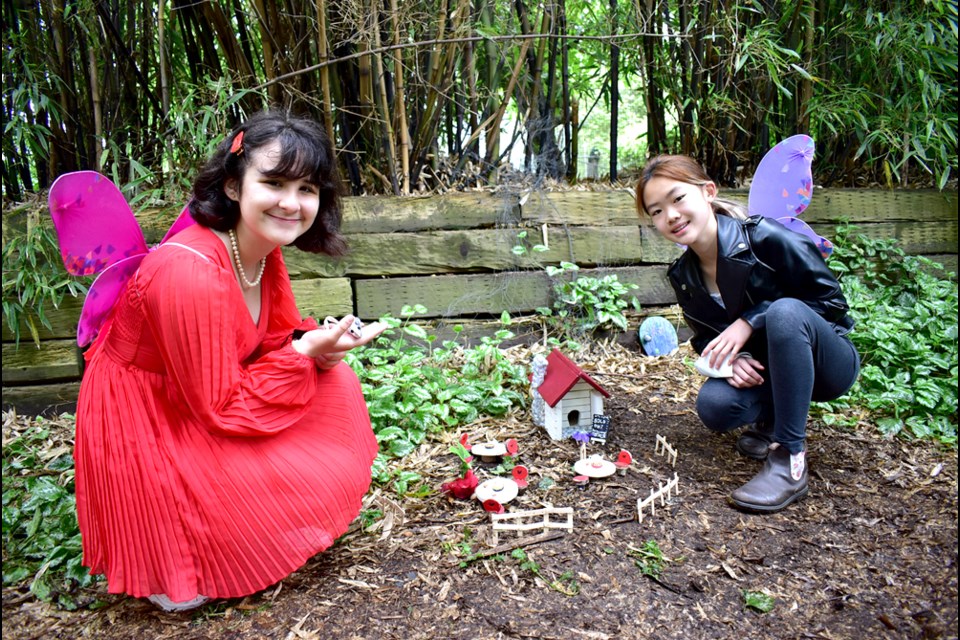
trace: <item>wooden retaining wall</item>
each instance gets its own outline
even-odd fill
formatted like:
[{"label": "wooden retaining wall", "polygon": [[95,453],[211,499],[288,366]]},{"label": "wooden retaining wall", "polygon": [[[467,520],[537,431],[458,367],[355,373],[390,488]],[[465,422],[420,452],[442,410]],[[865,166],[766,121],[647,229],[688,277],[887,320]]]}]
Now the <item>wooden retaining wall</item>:
[{"label": "wooden retaining wall", "polygon": [[[630,192],[474,192],[422,198],[367,197],[346,199],[343,228],[351,247],[350,254],[339,261],[285,249],[285,256],[302,313],[320,317],[355,313],[366,321],[387,314],[399,316],[402,306],[420,303],[428,309],[419,317],[433,319],[499,316],[503,310],[521,315],[550,304],[550,283],[542,267],[565,261],[579,264],[582,276],[614,272],[622,281],[640,285],[634,293],[644,307],[663,307],[676,302],[664,276],[667,265],[680,253],[677,247],[661,238],[647,220],[638,220]],[[956,192],[855,190],[818,190],[803,218],[823,236],[833,238],[835,226],[849,220],[869,237],[898,239],[906,253],[928,255],[957,273],[958,232]],[[40,349],[31,342],[25,329],[18,349],[4,317],[2,355],[3,406],[36,407],[75,401],[83,360],[73,338],[82,302],[71,298],[49,316],[53,330],[42,330]],[[158,241],[178,211],[161,211],[140,216],[149,244]],[[545,244],[549,251],[518,256],[515,247]],[[746,192],[726,191],[723,195],[744,201]]]}]

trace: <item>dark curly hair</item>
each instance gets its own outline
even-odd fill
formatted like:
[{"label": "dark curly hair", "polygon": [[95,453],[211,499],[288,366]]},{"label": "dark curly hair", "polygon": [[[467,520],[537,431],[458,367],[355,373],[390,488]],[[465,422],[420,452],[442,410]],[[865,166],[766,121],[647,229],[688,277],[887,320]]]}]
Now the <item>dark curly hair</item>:
[{"label": "dark curly hair", "polygon": [[[322,127],[312,120],[292,115],[286,111],[270,110],[256,114],[235,128],[219,145],[194,182],[192,200],[189,205],[190,214],[199,224],[221,231],[227,231],[237,225],[240,215],[239,204],[226,195],[225,186],[230,179],[241,185],[253,152],[275,141],[279,142],[281,151],[280,160],[266,175],[288,179],[308,178],[318,187],[319,205],[317,216],[311,227],[292,244],[303,251],[341,257],[346,251],[346,241],[340,230],[342,215],[340,194],[342,186],[339,176],[332,146]],[[243,133],[241,153],[229,151],[237,135]]]}]

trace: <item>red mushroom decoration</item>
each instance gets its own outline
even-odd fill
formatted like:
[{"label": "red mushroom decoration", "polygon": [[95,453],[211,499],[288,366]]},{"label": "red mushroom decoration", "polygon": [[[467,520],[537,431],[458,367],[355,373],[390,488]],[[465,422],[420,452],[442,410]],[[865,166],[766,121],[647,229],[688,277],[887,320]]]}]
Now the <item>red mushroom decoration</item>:
[{"label": "red mushroom decoration", "polygon": [[519,452],[519,447],[518,442],[514,439],[508,439],[505,444],[508,456],[512,457],[516,457]]},{"label": "red mushroom decoration", "polygon": [[621,475],[625,475],[626,469],[632,464],[633,460],[632,455],[626,449],[620,451],[617,459],[614,463]]},{"label": "red mushroom decoration", "polygon": [[590,478],[585,475],[578,475],[573,477],[573,481],[576,486],[581,489],[585,488],[589,482]]},{"label": "red mushroom decoration", "polygon": [[503,505],[494,499],[491,498],[484,501],[482,505],[485,511],[492,513],[501,514],[505,512]]},{"label": "red mushroom decoration", "polygon": [[524,490],[528,485],[528,470],[525,466],[517,465],[512,469],[512,476],[519,489]]},{"label": "red mushroom decoration", "polygon": [[452,495],[455,499],[469,499],[473,494],[478,484],[478,479],[472,469],[468,469],[463,477],[453,481],[446,483],[441,486],[441,490]]}]

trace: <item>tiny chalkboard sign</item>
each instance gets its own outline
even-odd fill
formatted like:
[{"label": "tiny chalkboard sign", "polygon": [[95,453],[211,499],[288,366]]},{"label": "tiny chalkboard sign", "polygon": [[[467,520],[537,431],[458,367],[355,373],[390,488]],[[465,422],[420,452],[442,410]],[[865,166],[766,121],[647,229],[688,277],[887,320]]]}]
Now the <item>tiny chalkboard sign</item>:
[{"label": "tiny chalkboard sign", "polygon": [[594,415],[590,434],[590,441],[593,442],[605,443],[610,427],[611,419],[610,415],[596,414]]}]

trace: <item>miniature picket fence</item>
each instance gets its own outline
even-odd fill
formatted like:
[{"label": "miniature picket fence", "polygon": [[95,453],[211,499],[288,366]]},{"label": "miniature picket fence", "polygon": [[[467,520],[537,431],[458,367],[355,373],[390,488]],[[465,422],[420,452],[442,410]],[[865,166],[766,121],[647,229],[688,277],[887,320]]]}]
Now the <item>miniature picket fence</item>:
[{"label": "miniature picket fence", "polygon": [[677,452],[675,448],[669,444],[663,436],[659,434],[656,435],[655,454],[658,455],[665,455],[672,467],[675,467],[677,458]]},{"label": "miniature picket fence", "polygon": [[649,497],[644,499],[638,499],[637,504],[639,524],[643,522],[644,508],[649,507],[651,516],[655,515],[655,502],[659,499],[661,506],[665,506],[667,500],[679,493],[678,487],[679,481],[678,474],[675,473],[674,478],[665,484],[660,483],[657,490],[651,489],[651,493]]},{"label": "miniature picket fence", "polygon": [[[529,531],[539,529],[560,529],[573,530],[573,507],[556,508],[549,507],[540,509],[498,514],[491,512],[491,519],[493,530],[494,545],[498,544],[498,535],[500,531]],[[552,515],[565,516],[565,520],[559,521],[551,520]],[[540,520],[529,521],[525,520],[537,518]]]}]

